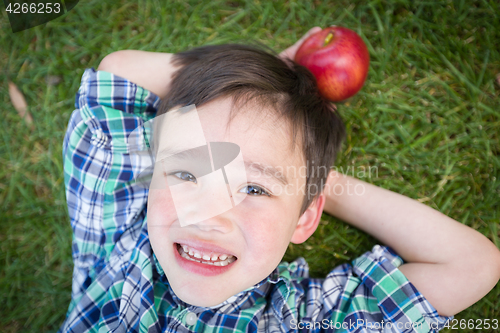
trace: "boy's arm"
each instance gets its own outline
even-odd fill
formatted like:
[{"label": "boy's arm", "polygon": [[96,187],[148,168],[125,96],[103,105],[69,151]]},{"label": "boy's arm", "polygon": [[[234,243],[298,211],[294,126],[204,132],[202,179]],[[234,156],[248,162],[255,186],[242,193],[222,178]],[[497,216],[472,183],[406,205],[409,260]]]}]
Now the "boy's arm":
[{"label": "boy's arm", "polygon": [[170,64],[173,54],[167,53],[139,51],[140,50],[122,50],[110,54],[104,57],[99,66],[98,70],[106,71],[124,78],[152,92],[162,99],[167,94],[171,80],[171,76],[178,68]]},{"label": "boy's arm", "polygon": [[440,315],[450,316],[456,314],[479,300],[493,288],[500,278],[500,252],[487,238],[478,232],[417,201],[396,193],[380,188],[357,179],[331,172],[325,190],[326,198],[325,211],[372,235],[395,250],[407,263],[399,267],[403,273],[437,310]]}]

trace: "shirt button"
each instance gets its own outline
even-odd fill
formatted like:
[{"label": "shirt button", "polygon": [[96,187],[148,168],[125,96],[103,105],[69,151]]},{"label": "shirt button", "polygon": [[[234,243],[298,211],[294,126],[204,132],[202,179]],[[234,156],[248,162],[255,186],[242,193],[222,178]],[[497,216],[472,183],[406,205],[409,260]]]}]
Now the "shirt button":
[{"label": "shirt button", "polygon": [[196,324],[198,318],[196,314],[192,312],[189,312],[186,316],[186,324],[188,325],[192,325]]}]

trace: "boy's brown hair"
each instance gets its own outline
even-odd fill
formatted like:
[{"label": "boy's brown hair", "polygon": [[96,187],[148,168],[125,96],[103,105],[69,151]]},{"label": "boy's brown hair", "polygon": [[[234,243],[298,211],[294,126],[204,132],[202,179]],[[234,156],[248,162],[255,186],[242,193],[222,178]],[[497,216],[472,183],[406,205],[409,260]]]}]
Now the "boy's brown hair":
[{"label": "boy's brown hair", "polygon": [[[278,116],[283,117],[291,124],[293,146],[296,137],[300,138],[306,164],[306,188],[301,214],[305,211],[310,204],[321,192],[325,184],[329,169],[333,166],[338,151],[345,134],[344,124],[333,105],[319,95],[315,78],[306,68],[291,61],[286,61],[257,47],[234,44],[197,47],[174,55],[173,64],[180,67],[173,75],[169,92],[160,105],[157,116],[175,107],[181,107],[193,104],[198,107],[206,103],[221,97],[233,97],[233,105],[239,106],[251,100],[275,110]],[[234,107],[231,112],[239,109]]]}]

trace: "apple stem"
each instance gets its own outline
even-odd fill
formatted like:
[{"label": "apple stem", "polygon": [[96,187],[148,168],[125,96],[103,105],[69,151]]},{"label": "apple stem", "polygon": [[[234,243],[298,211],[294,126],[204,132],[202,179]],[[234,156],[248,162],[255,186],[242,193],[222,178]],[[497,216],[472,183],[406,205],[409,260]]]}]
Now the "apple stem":
[{"label": "apple stem", "polygon": [[331,41],[333,37],[333,33],[330,32],[326,37],[324,41],[324,45],[322,46],[324,46],[328,45]]}]

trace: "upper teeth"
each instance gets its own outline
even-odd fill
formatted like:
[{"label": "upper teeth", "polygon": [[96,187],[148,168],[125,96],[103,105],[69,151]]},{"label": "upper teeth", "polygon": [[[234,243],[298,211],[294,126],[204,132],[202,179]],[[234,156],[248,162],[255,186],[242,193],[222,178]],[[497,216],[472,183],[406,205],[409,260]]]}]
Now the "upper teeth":
[{"label": "upper teeth", "polygon": [[198,258],[196,259],[201,259],[207,263],[213,264],[219,266],[224,266],[229,264],[235,261],[237,259],[232,255],[228,254],[206,253],[197,250],[186,245],[181,245],[183,251],[180,251],[181,256],[187,259],[194,260],[190,257]]}]

